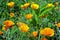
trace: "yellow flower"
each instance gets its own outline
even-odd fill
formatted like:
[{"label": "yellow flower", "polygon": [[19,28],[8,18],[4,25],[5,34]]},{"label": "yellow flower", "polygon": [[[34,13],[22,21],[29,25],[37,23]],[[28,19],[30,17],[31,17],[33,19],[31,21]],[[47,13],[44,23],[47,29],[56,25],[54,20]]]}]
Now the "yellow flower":
[{"label": "yellow flower", "polygon": [[41,36],[42,35],[48,36],[52,37],[50,36],[54,36],[54,30],[50,28],[45,28],[41,30],[40,31]]},{"label": "yellow flower", "polygon": [[37,4],[32,3],[31,6],[32,9],[38,9],[39,7],[39,5]]},{"label": "yellow flower", "polygon": [[10,13],[10,17],[14,17],[14,13]]},{"label": "yellow flower", "polygon": [[38,32],[36,31],[35,31],[32,33],[34,37],[37,37],[38,36]]},{"label": "yellow flower", "polygon": [[0,35],[4,34],[2,33],[4,32],[0,31]]},{"label": "yellow flower", "polygon": [[49,40],[46,38],[41,38],[41,40]]},{"label": "yellow flower", "polygon": [[7,6],[11,7],[15,7],[14,6],[15,3],[13,2],[9,2],[7,5]]},{"label": "yellow flower", "polygon": [[49,8],[55,6],[51,3],[49,3],[49,5],[48,3],[46,7]]},{"label": "yellow flower", "polygon": [[6,25],[3,25],[2,30],[6,31],[7,30]]},{"label": "yellow flower", "polygon": [[29,7],[30,3],[26,3],[23,5],[20,6],[24,9],[25,9]]},{"label": "yellow flower", "polygon": [[19,28],[22,32],[27,32],[29,29],[28,25],[24,23],[25,24],[21,24]]},{"label": "yellow flower", "polygon": [[6,28],[12,27],[14,24],[14,22],[10,20],[6,20],[5,22],[4,20],[4,25],[6,25]]},{"label": "yellow flower", "polygon": [[58,6],[59,4],[59,2],[55,2],[55,4],[53,5]]},{"label": "yellow flower", "polygon": [[60,23],[57,23],[56,26],[60,28]]},{"label": "yellow flower", "polygon": [[26,17],[26,19],[31,19],[33,15],[31,14],[27,14]]}]

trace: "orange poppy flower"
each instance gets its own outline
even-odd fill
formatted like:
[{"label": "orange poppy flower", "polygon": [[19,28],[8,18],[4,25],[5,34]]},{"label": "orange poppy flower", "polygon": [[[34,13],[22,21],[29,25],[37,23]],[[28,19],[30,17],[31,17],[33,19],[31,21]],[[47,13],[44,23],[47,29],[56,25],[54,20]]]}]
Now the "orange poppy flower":
[{"label": "orange poppy flower", "polygon": [[56,26],[60,28],[60,23],[57,23]]},{"label": "orange poppy flower", "polygon": [[10,17],[14,17],[14,13],[10,13]]},{"label": "orange poppy flower", "polygon": [[24,23],[20,25],[19,29],[23,32],[27,32],[29,29],[28,25]]},{"label": "orange poppy flower", "polygon": [[39,32],[35,31],[32,33],[34,37],[37,37],[38,33]]},{"label": "orange poppy flower", "polygon": [[30,3],[26,3],[23,5],[20,6],[25,9],[29,7]]},{"label": "orange poppy flower", "polygon": [[49,40],[46,38],[41,38],[41,40]]},{"label": "orange poppy flower", "polygon": [[39,5],[34,3],[32,3],[31,6],[32,9],[38,9],[39,7]]},{"label": "orange poppy flower", "polygon": [[0,31],[0,35],[4,34],[2,33],[4,32]]},{"label": "orange poppy flower", "polygon": [[7,30],[6,25],[3,25],[2,30],[6,31]]},{"label": "orange poppy flower", "polygon": [[31,14],[27,14],[26,17],[26,19],[30,19],[34,16]]},{"label": "orange poppy flower", "polygon": [[41,30],[40,31],[41,36],[42,35],[48,36],[52,37],[50,36],[54,36],[54,30],[50,28],[45,28]]},{"label": "orange poppy flower", "polygon": [[14,22],[10,20],[6,20],[5,22],[4,20],[4,25],[6,25],[6,28],[12,27],[14,24]]}]

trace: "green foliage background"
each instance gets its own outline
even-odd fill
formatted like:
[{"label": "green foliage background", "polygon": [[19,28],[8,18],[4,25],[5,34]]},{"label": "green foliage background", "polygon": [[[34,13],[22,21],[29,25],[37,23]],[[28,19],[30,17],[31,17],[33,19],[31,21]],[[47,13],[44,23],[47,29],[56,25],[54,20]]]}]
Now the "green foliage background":
[{"label": "green foliage background", "polygon": [[[41,28],[50,27],[54,29],[55,30],[55,34],[54,37],[48,37],[47,36],[48,40],[60,40],[60,29],[55,26],[55,22],[56,23],[60,22],[60,5],[60,0],[5,0],[0,0],[0,30],[2,30],[2,26],[4,25],[4,21],[6,20],[10,20],[14,21],[15,24],[18,22],[25,22],[28,26],[29,24],[30,29],[29,32],[25,33],[21,32],[16,25],[14,25],[14,27],[10,29],[8,29],[5,33],[3,30],[4,34],[2,35],[0,35],[0,40],[40,40],[41,36],[42,35],[38,34],[38,37],[34,38],[33,36],[32,38],[28,36],[30,36],[29,33],[30,35],[33,31],[37,30],[39,33],[40,29]],[[19,7],[23,4],[27,2],[31,2],[30,3],[34,2],[38,4],[40,5],[38,6],[40,6],[38,10],[34,10],[30,7],[29,7],[25,10]],[[53,4],[57,1],[59,2],[59,5],[57,6],[59,9],[57,10],[54,9],[57,8],[55,6],[51,8],[46,8],[46,5],[49,3],[53,3]],[[26,20],[25,15],[28,13],[32,13],[34,15],[32,19],[30,20]],[[7,3],[10,1],[11,1],[15,2],[15,6],[13,8],[9,8],[7,5]],[[12,12],[16,15],[12,18],[10,18],[9,13]],[[40,18],[40,16],[45,15],[47,14],[49,15],[43,18]]]}]

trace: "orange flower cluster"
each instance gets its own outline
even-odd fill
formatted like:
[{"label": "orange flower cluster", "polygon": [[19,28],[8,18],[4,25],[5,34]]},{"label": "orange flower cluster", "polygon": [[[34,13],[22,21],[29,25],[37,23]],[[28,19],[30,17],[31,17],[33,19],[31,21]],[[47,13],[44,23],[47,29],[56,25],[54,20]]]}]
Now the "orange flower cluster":
[{"label": "orange flower cluster", "polygon": [[5,22],[4,20],[4,25],[2,26],[2,30],[6,31],[6,30],[14,25],[14,22],[10,20],[6,20]]},{"label": "orange flower cluster", "polygon": [[23,32],[27,32],[29,29],[28,25],[24,23],[21,22],[16,24],[20,27],[18,28]]},{"label": "orange flower cluster", "polygon": [[13,26],[14,24],[14,22],[10,20],[6,20],[5,22],[4,20],[4,25],[6,25],[6,28],[9,28]]},{"label": "orange flower cluster", "polygon": [[41,36],[42,35],[48,36],[52,37],[50,36],[54,36],[54,30],[50,28],[45,28],[41,30],[40,31]]},{"label": "orange flower cluster", "polygon": [[[38,9],[39,7],[39,5],[34,3],[34,2],[31,4],[31,8],[34,9]],[[30,3],[25,3],[25,4],[21,6],[21,7],[25,9],[29,7]]]},{"label": "orange flower cluster", "polygon": [[[51,37],[54,36],[54,29],[48,28],[43,28],[45,29],[40,30],[40,34],[42,35]],[[19,30],[21,30],[23,32],[28,32],[29,30],[29,29],[28,25],[22,22],[18,22],[17,25],[18,27],[19,25]],[[7,31],[6,30],[14,25],[14,22],[10,20],[6,20],[5,22],[4,20],[4,26],[3,24],[2,30]],[[39,5],[33,2],[32,2],[31,6],[30,3],[29,2],[24,4],[20,7],[22,7],[24,9],[28,8],[30,5],[32,9],[38,9],[39,7]],[[25,15],[26,19],[28,19],[28,20],[32,18],[33,16],[34,15],[30,13]],[[7,5],[7,6],[12,8],[13,6],[14,8],[15,3],[13,2],[9,2]],[[32,34],[33,37],[37,37],[38,36],[38,32],[37,31],[33,31]],[[49,8],[55,6],[51,3],[49,3],[49,5],[48,3],[46,7]],[[14,17],[14,13],[10,13],[10,17]],[[39,40],[49,40],[46,38],[42,38]],[[58,27],[60,27],[60,23],[59,23],[55,25]],[[42,15],[41,18],[43,18],[48,15]],[[3,33],[4,32],[0,31],[0,35],[3,34]],[[55,5],[58,5],[58,2],[56,2]]]}]

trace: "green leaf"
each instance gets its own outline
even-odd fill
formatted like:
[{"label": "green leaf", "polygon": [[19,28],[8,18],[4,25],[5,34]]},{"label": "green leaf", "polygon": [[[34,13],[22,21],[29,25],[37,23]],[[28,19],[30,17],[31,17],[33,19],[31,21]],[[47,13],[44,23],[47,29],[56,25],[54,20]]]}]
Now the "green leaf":
[{"label": "green leaf", "polygon": [[40,12],[39,17],[45,14],[53,9],[54,7],[50,8],[49,8],[45,10],[41,13]]}]

